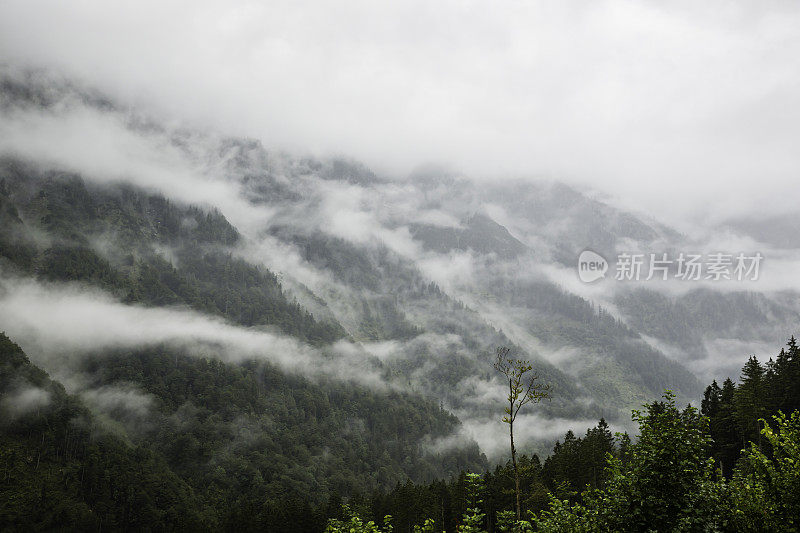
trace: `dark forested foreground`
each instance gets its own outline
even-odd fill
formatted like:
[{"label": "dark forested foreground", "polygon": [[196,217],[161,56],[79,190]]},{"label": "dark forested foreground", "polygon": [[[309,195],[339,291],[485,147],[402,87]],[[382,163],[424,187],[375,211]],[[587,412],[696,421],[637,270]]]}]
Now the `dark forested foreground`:
[{"label": "dark forested foreground", "polygon": [[[537,456],[519,458],[524,520],[515,522],[513,473],[510,462],[481,475],[464,472],[454,480],[404,484],[368,495],[358,490],[359,469],[374,469],[377,476],[393,476],[391,469],[401,449],[385,451],[383,465],[368,441],[346,461],[326,464],[319,477],[338,479],[345,501],[336,489],[323,501],[314,493],[315,479],[294,466],[304,449],[290,444],[292,439],[314,438],[310,433],[292,434],[291,424],[284,427],[288,434],[273,441],[246,442],[231,437],[223,406],[254,401],[263,411],[277,412],[281,407],[258,389],[258,383],[269,383],[269,371],[242,366],[239,371],[208,361],[179,358],[171,361],[196,384],[183,390],[156,361],[166,360],[157,354],[120,355],[114,365],[103,365],[126,379],[136,378],[161,397],[171,418],[170,402],[184,405],[187,393],[202,396],[209,412],[184,413],[185,420],[155,421],[148,441],[129,443],[104,426],[78,399],[29,362],[22,350],[4,335],[0,339],[0,403],[3,413],[0,443],[0,522],[2,529],[23,531],[62,528],[81,530],[195,530],[303,531],[482,531],[792,531],[800,528],[800,353],[793,337],[777,359],[763,366],[753,357],[744,366],[740,384],[709,385],[700,409],[677,407],[672,393],[632,414],[640,430],[633,442],[626,434],[613,435],[603,419],[579,438],[569,431],[542,463]],[[359,408],[357,399],[344,396],[331,405],[309,397],[313,409]],[[403,415],[374,421],[376,434],[405,435],[401,428],[381,427]],[[386,406],[370,406],[373,413],[402,409],[406,400],[388,397]],[[287,496],[292,482],[308,492],[306,498]],[[343,443],[327,443],[345,456],[354,448]],[[254,390],[248,392],[238,382],[250,383]]]},{"label": "dark forested foreground", "polygon": [[[339,511],[339,495],[392,486],[392,480],[407,479],[409,471],[423,480],[446,476],[450,472],[485,466],[475,446],[439,456],[419,453],[419,441],[427,435],[446,435],[455,427],[457,419],[433,403],[397,393],[374,394],[349,384],[320,386],[299,378],[291,378],[264,364],[227,365],[216,360],[174,355],[157,350],[112,354],[85,363],[85,377],[107,384],[134,382],[157,398],[155,409],[146,409],[140,417],[130,415],[112,395],[102,399],[108,412],[96,414],[30,361],[16,343],[0,334],[0,530],[49,530],[69,525],[80,530],[133,529],[314,531],[323,529],[327,514]],[[365,427],[353,428],[359,419]],[[116,419],[113,410],[124,411]]]},{"label": "dark forested foreground", "polygon": [[612,434],[604,420],[578,438],[570,430],[543,463],[537,456],[521,458],[523,501],[527,516],[519,521],[515,520],[513,473],[510,462],[482,475],[463,473],[456,480],[425,485],[406,484],[370,499],[355,497],[328,525],[329,532],[414,531],[508,532],[701,531],[800,531],[800,351],[793,336],[777,358],[763,365],[753,356],[744,365],[738,386],[728,378],[720,388],[715,381],[706,390],[700,411],[690,405],[681,410],[668,390],[661,399],[633,412],[633,420],[639,423],[639,434],[633,443],[627,434]]}]

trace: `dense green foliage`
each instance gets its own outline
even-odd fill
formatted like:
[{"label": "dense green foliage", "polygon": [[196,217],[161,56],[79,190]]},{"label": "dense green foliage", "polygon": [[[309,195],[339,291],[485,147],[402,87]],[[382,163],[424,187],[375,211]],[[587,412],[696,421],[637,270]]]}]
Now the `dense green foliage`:
[{"label": "dense green foliage", "polygon": [[428,523],[437,526],[429,531],[547,532],[746,531],[800,531],[800,413],[794,403],[800,382],[795,378],[798,350],[794,337],[776,359],[763,368],[753,356],[745,364],[739,386],[728,380],[721,389],[714,384],[708,387],[700,410],[690,406],[678,409],[673,392],[666,392],[662,401],[646,404],[643,410],[632,412],[640,432],[633,441],[625,433],[613,437],[604,420],[578,439],[570,430],[542,466],[537,456],[522,459],[524,506],[529,518],[516,522],[513,510],[513,473],[510,463],[478,478],[465,474],[449,483],[438,482],[425,486],[407,483],[384,495],[374,495],[371,500],[358,499],[353,507],[366,517],[392,515],[394,527],[404,531]]},{"label": "dense green foliage", "polygon": [[768,451],[763,451],[756,443],[751,443],[745,454],[741,465],[735,472],[730,485],[731,496],[728,504],[732,529],[754,531],[800,531],[800,412],[794,411],[789,417],[781,413],[773,417],[770,425],[766,425],[762,430],[763,442],[768,445]]},{"label": "dense green foliage", "polygon": [[[518,459],[523,510],[539,512],[548,508],[551,493],[576,502],[579,498],[579,493],[588,485],[593,488],[603,487],[607,478],[607,455],[612,454],[626,464],[630,451],[630,440],[624,434],[615,439],[603,419],[595,428],[590,428],[583,437],[576,438],[570,430],[563,441],[556,443],[553,452],[542,464],[538,456],[521,455]],[[426,485],[409,482],[398,485],[388,493],[377,493],[368,498],[359,496],[350,499],[350,510],[377,522],[385,515],[392,515],[394,528],[405,531],[432,519],[440,530],[453,531],[462,523],[464,510],[474,504],[469,502],[474,480],[463,474],[450,481],[436,481]],[[498,514],[509,510],[512,515],[506,521],[514,519],[515,491],[513,465],[509,462],[481,475],[480,512],[489,531],[496,531],[502,521]]]},{"label": "dense green foliage", "polygon": [[663,401],[648,404],[643,412],[634,411],[634,420],[639,422],[640,432],[638,440],[631,448],[630,458],[624,463],[615,457],[609,461],[607,485],[599,490],[588,490],[582,494],[581,502],[571,506],[565,501],[555,500],[551,509],[541,514],[536,523],[540,531],[717,531],[721,524],[721,519],[717,512],[721,496],[721,486],[708,453],[709,440],[706,430],[706,421],[692,406],[680,411],[675,405],[673,394],[666,393]]},{"label": "dense green foliage", "polygon": [[21,349],[4,335],[0,335],[0,501],[0,529],[22,531],[63,529],[90,530],[109,529],[196,530],[213,525],[214,521],[188,484],[170,470],[163,458],[144,447],[131,447],[96,424],[91,415],[78,399],[66,393],[63,387],[30,363]]},{"label": "dense green foliage", "polygon": [[85,366],[90,380],[100,386],[135,384],[158,400],[156,407],[162,419],[151,419],[152,429],[140,431],[138,439],[145,440],[166,457],[173,469],[210,498],[235,495],[257,498],[264,494],[302,495],[313,505],[320,505],[331,493],[348,494],[389,487],[410,477],[418,481],[428,481],[481,463],[477,447],[437,456],[420,452],[420,440],[448,435],[458,425],[457,419],[434,403],[415,396],[390,391],[378,393],[344,381],[312,382],[304,378],[284,374],[267,364],[250,362],[235,367],[216,360],[175,355],[174,351],[155,349],[95,357]]},{"label": "dense green foliage", "polygon": [[[713,456],[718,448],[710,424],[721,424],[711,406],[715,397],[713,384],[703,403],[704,416],[694,408],[678,409],[671,393],[633,413],[640,430],[633,442],[624,435],[613,436],[604,420],[578,438],[569,431],[542,465],[538,457],[520,456],[519,467],[526,519],[515,521],[513,469],[510,462],[480,476],[465,473],[449,482],[420,479],[361,496],[405,475],[391,470],[397,457],[415,460],[412,453],[375,444],[391,442],[415,443],[424,432],[436,433],[436,413],[418,430],[407,422],[427,408],[419,400],[392,393],[363,405],[363,392],[344,387],[320,397],[317,386],[298,377],[292,382],[271,367],[252,363],[236,366],[169,353],[163,349],[106,355],[85,362],[85,375],[107,386],[135,383],[156,399],[146,428],[121,432],[100,422],[83,404],[31,363],[17,345],[4,336],[0,338],[0,408],[3,412],[0,453],[1,497],[0,522],[10,530],[46,529],[68,524],[76,528],[210,530],[322,531],[328,516],[327,531],[477,531],[793,531],[800,525],[800,412],[770,418],[740,454],[727,481]],[[429,479],[444,476],[440,463],[455,459],[450,468],[473,470],[468,457],[429,457]],[[743,369],[743,382],[733,388],[733,396],[744,402],[750,381],[760,367],[752,357]],[[791,368],[797,349],[793,338],[779,356],[785,368]],[[746,416],[769,416],[768,402],[758,409],[737,415],[745,429],[751,426]],[[771,389],[769,396],[790,400],[797,382],[785,380],[786,389]],[[362,421],[337,439],[334,433],[347,426],[341,416]],[[378,476],[372,486],[359,481],[370,472]],[[344,507],[336,493],[351,494]],[[354,439],[363,439],[349,459]],[[291,466],[301,456],[310,462]]]},{"label": "dense green foliage", "polygon": [[605,467],[607,457],[610,453],[626,459],[630,442],[626,435],[620,435],[616,441],[605,420],[601,419],[595,428],[590,428],[583,437],[576,437],[571,430],[566,433],[563,441],[556,442],[552,453],[544,462],[542,476],[545,483],[555,493],[564,498],[574,498],[586,487],[599,488],[605,485],[608,473]]},{"label": "dense green foliage", "polygon": [[[271,326],[318,347],[347,338],[366,341],[409,340],[427,332],[458,335],[464,342],[464,350],[455,350],[421,377],[417,371],[435,356],[437,348],[419,339],[405,357],[386,366],[391,375],[409,375],[422,380],[425,391],[458,407],[459,395],[451,393],[461,380],[483,373],[483,361],[475,355],[500,344],[511,345],[507,338],[462,304],[447,296],[409,264],[383,247],[368,249],[326,234],[297,232],[295,228],[272,227],[275,236],[294,246],[308,262],[353,288],[352,314],[358,318],[346,331],[319,296],[308,294],[316,307],[313,314],[289,297],[276,274],[237,256],[237,246],[243,240],[234,227],[218,212],[172,202],[159,195],[130,186],[93,183],[71,173],[39,170],[37,166],[6,158],[0,161],[0,266],[4,272],[50,280],[79,282],[97,286],[127,303],[154,306],[185,306],[249,327]],[[582,416],[587,407],[569,401],[578,393],[571,379],[551,365],[538,361],[543,377],[558,389],[557,400],[546,407],[555,416]],[[409,320],[402,308],[412,308],[417,316],[425,317],[424,328]]]},{"label": "dense green foliage", "polygon": [[713,439],[713,455],[727,477],[731,475],[741,449],[747,447],[749,442],[766,445],[761,434],[761,419],[769,420],[780,412],[788,414],[800,409],[800,350],[794,337],[790,337],[786,348],[782,349],[775,360],[771,359],[763,366],[755,356],[750,357],[743,368],[738,385],[727,379],[720,388],[715,380],[706,390],[701,405],[702,413],[710,419],[710,434]]},{"label": "dense green foliage", "polygon": [[[234,366],[212,359],[191,358],[160,348],[132,353],[103,354],[84,363],[84,378],[107,393],[123,392],[133,385],[156,400],[140,417],[123,405],[111,405],[112,413],[93,405],[104,418],[116,420],[110,425],[100,422],[82,403],[27,360],[17,345],[4,336],[0,337],[0,405],[4,410],[0,452],[8,488],[6,504],[0,507],[0,522],[42,528],[60,524],[104,524],[113,529],[134,521],[129,507],[142,498],[149,502],[136,517],[142,528],[215,529],[302,531],[322,529],[325,516],[338,514],[338,503],[328,512],[329,501],[337,501],[338,495],[370,492],[410,478],[422,483],[462,470],[485,466],[475,447],[443,454],[426,454],[418,447],[423,438],[450,434],[458,421],[435,404],[410,395],[391,392],[377,394],[348,383],[312,383],[303,378],[286,376],[268,365],[252,363]],[[34,510],[37,501],[46,497],[51,507]],[[131,482],[137,490],[125,488]]]}]

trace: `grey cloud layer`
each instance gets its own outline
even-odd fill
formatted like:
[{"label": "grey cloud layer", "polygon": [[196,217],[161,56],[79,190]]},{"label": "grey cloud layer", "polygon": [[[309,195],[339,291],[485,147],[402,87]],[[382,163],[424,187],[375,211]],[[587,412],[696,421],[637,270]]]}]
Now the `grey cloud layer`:
[{"label": "grey cloud layer", "polygon": [[445,161],[476,175],[538,174],[557,177],[611,192],[620,202],[650,210],[675,222],[752,213],[771,201],[776,211],[800,168],[795,144],[800,135],[800,74],[795,64],[800,52],[800,7],[794,2],[559,2],[406,2],[395,4],[367,2],[204,2],[138,2],[122,6],[103,2],[7,1],[0,8],[0,59],[56,67],[133,102],[149,101],[159,111],[264,139],[268,144],[317,153],[347,153],[378,167],[403,172],[426,160]]}]

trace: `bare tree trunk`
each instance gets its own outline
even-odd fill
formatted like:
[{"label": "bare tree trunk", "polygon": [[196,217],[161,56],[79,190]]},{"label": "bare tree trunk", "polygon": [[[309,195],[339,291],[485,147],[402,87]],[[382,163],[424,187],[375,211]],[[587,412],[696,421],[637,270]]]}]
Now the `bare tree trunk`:
[{"label": "bare tree trunk", "polygon": [[511,421],[509,425],[510,429],[510,436],[512,460],[512,463],[514,471],[515,483],[516,505],[516,509],[517,521],[521,520],[520,491],[520,487],[517,463],[516,460],[516,450],[514,445],[513,432],[513,421]]}]

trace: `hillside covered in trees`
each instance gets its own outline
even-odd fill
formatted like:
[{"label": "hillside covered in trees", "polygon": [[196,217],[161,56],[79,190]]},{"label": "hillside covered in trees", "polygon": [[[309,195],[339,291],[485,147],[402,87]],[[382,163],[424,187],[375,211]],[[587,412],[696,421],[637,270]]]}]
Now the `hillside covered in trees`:
[{"label": "hillside covered in trees", "polygon": [[394,530],[526,533],[530,532],[681,531],[724,532],[800,531],[800,351],[793,336],[776,357],[762,366],[754,356],[744,365],[738,385],[727,379],[721,389],[714,381],[707,389],[700,408],[676,406],[674,394],[667,391],[662,399],[632,412],[639,432],[632,437],[625,433],[612,434],[604,420],[578,438],[570,430],[543,461],[537,455],[522,458],[525,519],[517,522],[513,515],[513,475],[510,462],[480,475],[464,473],[454,480],[426,485],[400,484],[391,492],[352,500],[343,514],[330,520],[328,531],[390,531],[381,525],[388,514]]},{"label": "hillside covered in trees", "polygon": [[[290,379],[266,365],[248,365],[234,369],[213,360],[169,355],[162,351],[106,356],[101,363],[87,362],[87,371],[108,387],[117,382],[136,383],[157,397],[157,406],[142,419],[98,419],[78,397],[66,393],[63,387],[31,363],[19,347],[4,335],[0,339],[0,393],[3,483],[0,524],[18,531],[53,529],[66,524],[76,528],[209,530],[224,529],[307,531],[321,528],[330,505],[337,510],[340,494],[364,493],[412,477],[421,482],[486,465],[475,449],[447,455],[422,455],[416,444],[423,434],[447,432],[457,421],[434,404],[400,394],[377,395],[350,387],[313,384],[301,379]],[[124,410],[124,405],[106,396],[107,408]],[[128,423],[127,432],[114,426]]]},{"label": "hillside covered in trees", "polygon": [[[797,395],[800,352],[794,339],[764,367],[752,356],[743,368],[740,383],[710,384],[700,407],[679,408],[672,393],[632,414],[639,427],[637,434],[612,433],[604,420],[578,437],[570,430],[545,459],[525,454],[519,460],[525,519],[517,524],[513,516],[513,476],[510,461],[489,470],[471,463],[468,456],[427,458],[428,479],[399,481],[390,457],[415,452],[381,447],[391,438],[402,444],[409,429],[402,422],[425,410],[411,398],[392,396],[370,400],[362,413],[373,437],[358,444],[346,430],[347,420],[336,415],[316,421],[308,415],[356,409],[365,401],[351,390],[332,391],[324,400],[310,391],[302,398],[298,382],[288,390],[272,369],[245,365],[235,372],[218,363],[185,357],[167,358],[161,353],[120,354],[89,371],[103,373],[103,383],[135,379],[159,398],[158,417],[137,441],[126,439],[32,363],[12,340],[0,337],[0,378],[2,501],[0,520],[5,529],[22,531],[58,528],[99,529],[314,531],[382,531],[387,514],[398,532],[420,526],[422,531],[646,531],[658,524],[658,531],[791,531],[800,525],[800,414]],[[322,463],[308,456],[316,446],[345,461]],[[317,479],[303,475],[303,456],[316,462]],[[272,413],[269,420],[254,416],[248,421],[237,414],[244,405],[250,413]],[[254,432],[254,426],[281,423],[279,433]],[[461,474],[448,479],[439,468],[443,461]],[[366,485],[359,476],[379,472],[378,484]],[[287,410],[289,397],[298,410]],[[443,416],[432,410],[430,420]]]},{"label": "hillside covered in trees", "polygon": [[[484,180],[433,166],[398,176],[383,175],[350,158],[291,154],[253,140],[160,120],[76,81],[39,71],[9,69],[0,61],[0,450],[0,530],[336,532],[387,529],[398,531],[770,531],[797,528],[797,417],[800,355],[794,337],[773,361],[748,360],[737,382],[739,356],[769,350],[800,322],[799,292],[781,279],[760,285],[679,284],[581,283],[574,262],[586,246],[610,259],[626,250],[716,249],[718,242],[689,234],[558,181]],[[504,400],[509,385],[491,364],[499,347],[538,376],[543,394],[518,415]],[[791,249],[771,255],[786,260],[793,267]]]}]

